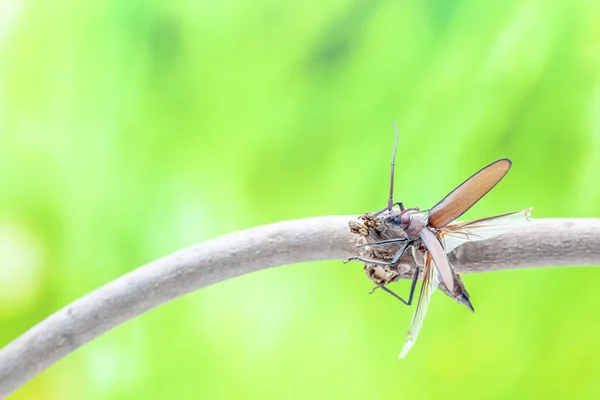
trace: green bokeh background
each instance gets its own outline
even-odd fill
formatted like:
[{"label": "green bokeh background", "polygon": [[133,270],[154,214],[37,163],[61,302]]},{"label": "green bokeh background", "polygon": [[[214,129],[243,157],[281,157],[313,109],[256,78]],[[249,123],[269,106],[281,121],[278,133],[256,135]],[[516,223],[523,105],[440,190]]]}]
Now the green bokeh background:
[{"label": "green bokeh background", "polygon": [[[477,169],[502,156],[513,160],[513,168],[506,179],[464,217],[471,219],[534,206],[533,217],[600,217],[600,3],[589,1],[375,1],[369,0],[304,2],[258,1],[115,1],[89,2],[2,0],[0,7],[0,347],[68,303],[140,265],[191,244],[248,227],[309,216],[362,213],[383,207],[387,198],[389,158],[394,137],[390,119],[398,120],[401,136],[396,178],[397,198],[410,206],[430,207]],[[477,313],[473,314],[436,292],[418,343],[405,360],[396,360],[414,310],[383,294],[366,295],[372,286],[359,265],[332,261],[271,269],[213,286],[167,304],[113,330],[60,361],[13,395],[13,399],[334,398],[422,399],[600,398],[599,268],[546,268],[464,276]],[[394,289],[406,291],[409,282],[401,282]]]}]

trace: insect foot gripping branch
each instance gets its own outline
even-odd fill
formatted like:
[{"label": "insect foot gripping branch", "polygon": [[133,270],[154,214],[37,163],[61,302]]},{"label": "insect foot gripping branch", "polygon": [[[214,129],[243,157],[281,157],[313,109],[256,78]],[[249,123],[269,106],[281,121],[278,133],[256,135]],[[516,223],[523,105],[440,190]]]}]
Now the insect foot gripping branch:
[{"label": "insect foot gripping branch", "polygon": [[[402,350],[398,358],[403,358],[416,342],[433,292],[438,288],[447,295],[474,312],[469,295],[461,278],[447,258],[447,253],[469,241],[489,239],[531,222],[530,208],[518,211],[466,222],[452,222],[470,208],[494,187],[506,174],[512,165],[509,159],[500,159],[483,168],[466,180],[427,212],[414,208],[405,208],[402,202],[393,202],[394,162],[398,139],[398,132],[396,127],[396,139],[392,156],[390,190],[387,207],[372,213],[365,213],[356,221],[349,221],[350,230],[357,235],[357,256],[349,258],[346,262],[353,260],[363,261],[367,277],[377,285],[371,292],[379,288],[390,294],[407,305],[411,306],[419,274],[422,276],[422,284],[416,309]],[[413,277],[407,301],[390,290],[387,286],[403,277]],[[405,253],[410,247],[413,260]]]}]

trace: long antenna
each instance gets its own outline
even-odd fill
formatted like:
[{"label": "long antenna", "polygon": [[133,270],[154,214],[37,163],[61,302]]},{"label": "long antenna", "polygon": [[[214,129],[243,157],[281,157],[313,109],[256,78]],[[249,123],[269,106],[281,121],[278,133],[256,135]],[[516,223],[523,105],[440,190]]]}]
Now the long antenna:
[{"label": "long antenna", "polygon": [[393,150],[391,167],[390,190],[390,194],[388,200],[388,211],[392,211],[391,210],[393,206],[393,198],[394,176],[394,171],[396,151],[397,147],[399,134],[398,133],[398,129],[397,125],[395,121],[391,121],[394,127],[395,131],[395,141]]}]

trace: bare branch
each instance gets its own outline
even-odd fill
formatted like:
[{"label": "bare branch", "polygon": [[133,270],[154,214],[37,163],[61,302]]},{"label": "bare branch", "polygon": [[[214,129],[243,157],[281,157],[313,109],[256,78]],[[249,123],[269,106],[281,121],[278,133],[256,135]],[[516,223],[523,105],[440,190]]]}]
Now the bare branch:
[{"label": "bare branch", "polygon": [[[354,245],[355,237],[349,232],[348,223],[354,216],[334,216],[282,222],[238,232],[185,249],[141,267],[111,282],[60,310],[29,330],[0,351],[0,397],[6,396],[63,357],[94,338],[128,320],[168,301],[203,287],[241,275],[270,267],[317,260],[341,260],[356,254]],[[549,219],[534,221],[531,227],[493,239],[465,244],[450,254],[451,260],[461,274],[515,268],[560,265],[600,265],[600,219]],[[360,269],[360,264],[349,264],[347,268]]]}]

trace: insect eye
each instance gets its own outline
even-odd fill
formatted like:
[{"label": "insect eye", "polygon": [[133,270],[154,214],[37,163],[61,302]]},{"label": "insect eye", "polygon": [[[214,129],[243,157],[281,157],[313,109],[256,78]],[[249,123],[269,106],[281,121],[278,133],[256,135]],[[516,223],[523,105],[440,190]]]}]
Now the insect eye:
[{"label": "insect eye", "polygon": [[401,225],[402,221],[401,220],[401,216],[399,215],[397,216],[392,218],[391,216],[388,220],[388,222],[392,225],[398,226]]}]

